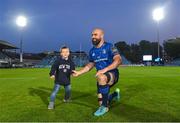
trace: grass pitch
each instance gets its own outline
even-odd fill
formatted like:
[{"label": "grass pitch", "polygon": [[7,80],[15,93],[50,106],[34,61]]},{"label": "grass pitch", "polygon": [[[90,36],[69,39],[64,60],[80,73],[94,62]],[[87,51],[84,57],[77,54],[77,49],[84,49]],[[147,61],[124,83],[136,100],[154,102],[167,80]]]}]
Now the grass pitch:
[{"label": "grass pitch", "polygon": [[93,116],[94,111],[96,111],[98,104],[96,94],[96,89],[95,70],[94,70],[77,78],[72,78],[72,103],[63,103],[64,92],[64,88],[61,88],[59,93],[56,99],[56,106],[54,110],[48,110],[47,107],[49,101],[49,97],[53,87],[54,82],[48,78],[49,69],[0,69],[0,121],[18,121],[16,122],[25,121],[92,121],[96,122],[109,121],[180,121],[180,67],[120,67],[120,79],[117,85],[110,90],[113,91],[118,86],[121,90],[121,98],[120,102],[113,102],[109,112],[103,116],[99,117]]}]

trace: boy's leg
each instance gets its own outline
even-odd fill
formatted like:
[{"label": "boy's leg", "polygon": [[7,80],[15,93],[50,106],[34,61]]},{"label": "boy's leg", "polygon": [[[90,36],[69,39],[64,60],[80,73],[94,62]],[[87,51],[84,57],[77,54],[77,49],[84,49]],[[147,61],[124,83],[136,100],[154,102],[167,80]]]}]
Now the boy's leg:
[{"label": "boy's leg", "polygon": [[64,86],[65,90],[65,95],[64,100],[66,101],[70,100],[71,94],[71,85],[66,85],[68,86]]},{"label": "boy's leg", "polygon": [[60,88],[60,85],[59,84],[55,84],[54,87],[53,91],[52,92],[50,97],[50,101],[48,107],[48,109],[53,109],[54,108],[54,104],[56,96]]},{"label": "boy's leg", "polygon": [[54,88],[51,94],[50,98],[50,102],[54,102],[57,94],[60,88],[60,85],[58,84],[56,84],[55,83]]}]

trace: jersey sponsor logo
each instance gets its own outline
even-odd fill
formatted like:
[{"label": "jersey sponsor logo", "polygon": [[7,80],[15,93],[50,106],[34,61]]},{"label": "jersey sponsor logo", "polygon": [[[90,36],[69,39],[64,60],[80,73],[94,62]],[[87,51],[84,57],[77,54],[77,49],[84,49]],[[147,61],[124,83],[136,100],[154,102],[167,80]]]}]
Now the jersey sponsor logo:
[{"label": "jersey sponsor logo", "polygon": [[103,59],[98,59],[94,61],[96,62],[105,61],[109,59],[107,58],[101,58]]}]

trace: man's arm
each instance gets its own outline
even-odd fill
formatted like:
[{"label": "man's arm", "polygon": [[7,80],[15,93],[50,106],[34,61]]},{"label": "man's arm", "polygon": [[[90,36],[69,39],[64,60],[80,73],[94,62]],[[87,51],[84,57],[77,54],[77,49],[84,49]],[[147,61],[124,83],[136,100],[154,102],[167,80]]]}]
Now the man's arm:
[{"label": "man's arm", "polygon": [[105,69],[108,71],[115,69],[120,65],[122,64],[122,60],[120,55],[118,54],[119,55],[115,55],[113,58],[113,63],[111,64],[107,67]]},{"label": "man's arm", "polygon": [[118,54],[113,57],[113,61],[112,64],[111,64],[105,68],[101,70],[99,70],[96,74],[97,77],[99,74],[103,74],[107,72],[108,71],[115,69],[120,65],[122,64],[122,60],[120,55]]},{"label": "man's arm", "polygon": [[76,71],[74,69],[73,74],[73,76],[78,76],[85,73],[89,71],[94,67],[94,63],[93,62],[89,62],[86,66],[81,69],[82,70]]}]

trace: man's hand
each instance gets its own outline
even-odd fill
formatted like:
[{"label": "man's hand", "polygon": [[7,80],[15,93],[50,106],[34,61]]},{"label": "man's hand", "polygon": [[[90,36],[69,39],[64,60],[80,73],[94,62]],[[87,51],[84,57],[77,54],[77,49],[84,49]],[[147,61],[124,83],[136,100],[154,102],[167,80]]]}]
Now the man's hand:
[{"label": "man's hand", "polygon": [[108,71],[107,68],[103,68],[105,69],[100,70],[96,73],[96,77],[100,75],[101,74],[103,74],[107,72]]},{"label": "man's hand", "polygon": [[52,79],[55,79],[55,75],[53,75],[49,77]]},{"label": "man's hand", "polygon": [[76,77],[80,75],[81,73],[79,71],[73,70],[72,76]]}]

